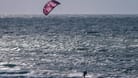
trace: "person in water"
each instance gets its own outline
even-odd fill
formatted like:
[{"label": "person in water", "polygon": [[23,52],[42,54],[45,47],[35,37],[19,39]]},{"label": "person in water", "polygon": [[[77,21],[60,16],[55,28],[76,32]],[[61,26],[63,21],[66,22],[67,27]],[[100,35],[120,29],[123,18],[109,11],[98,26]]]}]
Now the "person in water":
[{"label": "person in water", "polygon": [[87,71],[84,71],[83,74],[83,78],[85,78],[86,74],[87,76]]}]

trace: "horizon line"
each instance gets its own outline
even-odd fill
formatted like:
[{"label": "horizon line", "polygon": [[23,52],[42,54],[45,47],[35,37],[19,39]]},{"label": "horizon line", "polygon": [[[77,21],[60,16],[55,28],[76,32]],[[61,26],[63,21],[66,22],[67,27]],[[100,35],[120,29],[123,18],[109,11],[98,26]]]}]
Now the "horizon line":
[{"label": "horizon line", "polygon": [[[101,13],[93,14],[95,13],[91,14],[93,13],[89,14],[91,13],[85,13],[87,14],[84,13],[80,14],[82,13],[79,14],[75,13],[77,14],[73,13],[75,14],[67,13],[59,13],[55,14],[57,13],[53,13],[48,15],[138,15],[138,14],[134,13],[129,14],[131,13]],[[12,16],[17,15],[45,15],[43,14],[38,14],[40,13],[36,14],[31,14],[27,13],[29,14],[0,14],[1,17],[1,15],[5,16],[12,15]]]}]

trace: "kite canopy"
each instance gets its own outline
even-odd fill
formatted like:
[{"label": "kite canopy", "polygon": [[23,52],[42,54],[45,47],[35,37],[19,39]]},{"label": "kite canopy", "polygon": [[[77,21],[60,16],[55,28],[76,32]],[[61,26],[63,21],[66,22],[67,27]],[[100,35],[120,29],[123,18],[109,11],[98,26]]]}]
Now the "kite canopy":
[{"label": "kite canopy", "polygon": [[43,9],[43,13],[46,15],[48,15],[56,6],[60,4],[59,2],[55,0],[50,0],[52,1],[47,2],[44,7]]}]

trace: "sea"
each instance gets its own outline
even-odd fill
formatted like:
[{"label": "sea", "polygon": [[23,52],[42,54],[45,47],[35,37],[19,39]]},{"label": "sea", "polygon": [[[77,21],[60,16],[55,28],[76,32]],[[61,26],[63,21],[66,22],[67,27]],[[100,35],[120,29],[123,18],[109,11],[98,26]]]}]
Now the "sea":
[{"label": "sea", "polygon": [[83,72],[87,70],[86,78],[138,78],[138,15],[84,15],[86,14],[78,15],[67,15],[69,14],[61,15],[54,15],[50,14],[49,16],[39,15],[0,15],[0,78],[83,78]]}]

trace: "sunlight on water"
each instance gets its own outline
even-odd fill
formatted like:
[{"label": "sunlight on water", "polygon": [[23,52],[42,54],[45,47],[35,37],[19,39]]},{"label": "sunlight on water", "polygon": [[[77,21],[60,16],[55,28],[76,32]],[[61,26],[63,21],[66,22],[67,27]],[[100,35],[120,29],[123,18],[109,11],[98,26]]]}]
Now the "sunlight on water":
[{"label": "sunlight on water", "polygon": [[72,15],[73,16],[59,16],[53,15],[55,16],[42,17],[44,16],[34,16],[36,17],[30,16],[31,17],[24,16],[20,17],[16,16],[16,17],[1,16],[0,19],[0,77],[3,78],[29,78],[27,77],[34,78],[46,78],[44,77],[51,78],[82,78],[83,74],[83,71],[88,71],[86,78],[138,78],[138,52],[137,54],[138,48],[138,29],[137,25],[138,17],[132,16],[102,16],[104,15],[98,16],[91,15],[85,16],[80,15],[76,16]]}]

